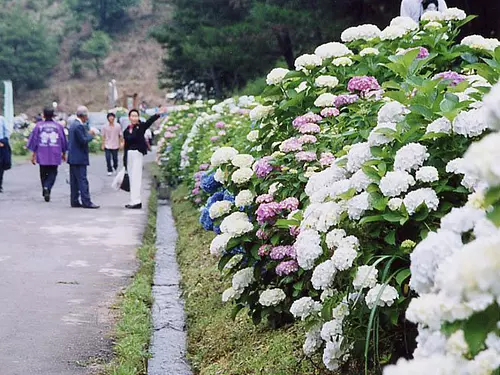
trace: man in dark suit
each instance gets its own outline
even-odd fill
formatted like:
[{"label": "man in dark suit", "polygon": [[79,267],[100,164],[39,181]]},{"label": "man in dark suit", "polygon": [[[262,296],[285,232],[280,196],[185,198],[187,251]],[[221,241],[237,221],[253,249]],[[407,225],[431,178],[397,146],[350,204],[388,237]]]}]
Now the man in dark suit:
[{"label": "man in dark suit", "polygon": [[[92,209],[100,208],[91,201],[87,176],[87,167],[89,164],[89,149],[88,145],[92,140],[95,134],[93,130],[87,131],[84,124],[88,121],[88,109],[83,106],[79,106],[76,114],[77,118],[71,123],[69,130],[68,162],[70,166],[71,205],[71,207],[80,207]],[[79,199],[81,196],[81,204]]]}]

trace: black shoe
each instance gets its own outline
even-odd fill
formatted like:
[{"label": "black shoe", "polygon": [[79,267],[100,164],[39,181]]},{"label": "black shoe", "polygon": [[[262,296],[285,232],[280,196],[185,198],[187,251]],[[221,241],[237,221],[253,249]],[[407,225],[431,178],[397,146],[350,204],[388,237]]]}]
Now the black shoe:
[{"label": "black shoe", "polygon": [[4,188],[0,187],[0,193],[3,193],[3,189]]},{"label": "black shoe", "polygon": [[137,204],[133,205],[127,204],[125,207],[125,208],[130,209],[142,209],[142,203]]},{"label": "black shoe", "polygon": [[45,202],[49,202],[50,200],[50,191],[47,187],[43,188],[43,195]]},{"label": "black shoe", "polygon": [[78,203],[76,204],[71,204],[71,207],[74,208],[79,208],[83,207],[82,204]]},{"label": "black shoe", "polygon": [[82,205],[83,208],[90,209],[98,209],[101,207],[92,203],[91,205],[87,206]]}]

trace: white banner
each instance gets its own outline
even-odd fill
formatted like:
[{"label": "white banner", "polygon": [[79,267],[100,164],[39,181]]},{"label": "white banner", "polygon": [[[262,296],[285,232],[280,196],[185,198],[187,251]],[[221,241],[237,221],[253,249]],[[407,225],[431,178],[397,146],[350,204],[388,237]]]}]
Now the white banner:
[{"label": "white banner", "polygon": [[4,115],[9,132],[13,132],[14,117],[14,113],[13,90],[13,86],[11,81],[3,81],[4,85]]}]

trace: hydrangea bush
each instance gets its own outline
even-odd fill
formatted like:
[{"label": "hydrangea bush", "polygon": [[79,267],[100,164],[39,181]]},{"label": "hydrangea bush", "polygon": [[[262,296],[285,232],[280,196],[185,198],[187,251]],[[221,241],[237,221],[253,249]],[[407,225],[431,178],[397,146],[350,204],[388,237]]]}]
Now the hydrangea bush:
[{"label": "hydrangea bush", "polygon": [[[216,233],[209,252],[220,258],[219,268],[232,281],[222,300],[235,302],[234,314],[245,307],[255,323],[263,321],[276,327],[298,319],[307,321],[309,328],[303,348],[307,357],[321,352],[324,365],[333,372],[356,366],[356,373],[380,370],[383,364],[412,356],[413,348],[433,354],[433,346],[423,343],[431,336],[436,341],[445,322],[465,324],[478,313],[497,314],[487,334],[498,329],[498,296],[492,286],[499,278],[494,242],[468,246],[495,231],[494,225],[487,219],[487,208],[497,201],[486,199],[487,206],[474,204],[496,179],[494,139],[490,133],[498,113],[498,91],[482,101],[500,75],[500,48],[497,40],[474,36],[455,42],[461,27],[473,18],[455,7],[443,12],[430,12],[420,24],[399,16],[383,31],[370,24],[347,29],[340,37],[344,43],[332,42],[318,47],[313,53],[300,56],[295,63],[296,71],[276,68],[267,75],[268,86],[243,122],[254,127],[240,125],[229,140],[213,151],[196,145],[206,143],[211,134],[200,131],[220,119],[208,113],[196,119],[181,153],[183,167],[196,165],[205,172],[198,174],[194,181],[211,195],[201,213],[200,224]],[[471,253],[482,248],[485,256],[467,269],[465,256],[456,260],[454,277],[442,271],[443,262],[455,253]],[[475,307],[465,306],[457,297],[466,292],[459,280],[483,267],[485,280],[470,279]],[[461,353],[473,355],[497,343],[492,335],[477,344],[477,331],[463,332],[468,345],[475,339],[476,350]],[[447,310],[446,288],[456,288],[452,306],[462,307],[452,314]],[[414,364],[402,362],[387,370],[403,374]],[[475,140],[487,150],[488,163],[483,164],[481,146],[472,146],[464,159],[464,154]],[[456,336],[453,345],[460,346],[458,330],[443,328]],[[485,197],[499,197],[494,188]]]}]

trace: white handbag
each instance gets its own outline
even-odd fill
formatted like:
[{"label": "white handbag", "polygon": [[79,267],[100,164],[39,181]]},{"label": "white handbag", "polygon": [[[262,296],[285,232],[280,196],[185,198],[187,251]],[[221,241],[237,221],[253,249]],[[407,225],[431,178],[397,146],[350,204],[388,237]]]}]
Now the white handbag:
[{"label": "white handbag", "polygon": [[117,174],[112,183],[111,186],[114,190],[119,191],[121,188],[122,183],[124,179],[126,172],[126,170],[124,166]]}]

